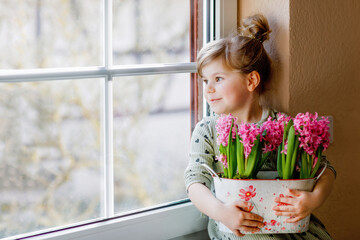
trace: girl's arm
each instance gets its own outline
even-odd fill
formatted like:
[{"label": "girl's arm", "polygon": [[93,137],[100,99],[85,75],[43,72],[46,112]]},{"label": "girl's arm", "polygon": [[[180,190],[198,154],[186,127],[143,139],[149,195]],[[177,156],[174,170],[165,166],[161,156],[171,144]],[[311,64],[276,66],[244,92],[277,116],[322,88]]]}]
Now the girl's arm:
[{"label": "girl's arm", "polygon": [[243,232],[258,232],[263,226],[264,228],[263,219],[261,216],[245,211],[247,209],[251,206],[251,203],[246,202],[242,201],[237,201],[232,203],[226,204],[223,203],[213,196],[211,192],[207,187],[200,183],[194,183],[189,186],[188,191],[188,195],[193,203],[200,211],[216,221],[220,221],[232,231],[235,235],[240,236],[244,236]]},{"label": "girl's arm", "polygon": [[304,218],[322,205],[330,194],[335,180],[335,176],[332,170],[326,169],[322,176],[318,180],[312,192],[288,189],[291,196],[281,197],[275,197],[275,203],[284,203],[289,205],[281,206],[274,206],[273,209],[276,215],[281,216],[287,216],[291,217],[287,219],[286,222],[296,222]]}]

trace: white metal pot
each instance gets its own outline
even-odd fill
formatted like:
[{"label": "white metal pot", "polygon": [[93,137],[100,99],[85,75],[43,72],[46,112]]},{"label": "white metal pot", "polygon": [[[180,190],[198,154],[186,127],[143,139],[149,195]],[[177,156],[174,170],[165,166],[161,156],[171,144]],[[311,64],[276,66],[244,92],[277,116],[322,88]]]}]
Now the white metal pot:
[{"label": "white metal pot", "polygon": [[[211,174],[214,180],[215,194],[216,198],[225,203],[231,202],[239,200],[251,202],[253,207],[254,208],[250,209],[252,213],[255,213],[263,217],[265,225],[257,234],[284,233],[297,233],[307,231],[309,226],[310,215],[303,219],[295,223],[286,223],[287,216],[276,216],[274,210],[271,209],[275,206],[274,198],[276,197],[289,195],[288,189],[294,189],[308,191],[312,191],[317,180],[322,174],[326,168],[326,166],[316,178],[308,179],[294,179],[288,180],[274,179],[277,175],[277,171],[261,171],[257,176],[258,179],[234,179],[220,178],[210,167],[205,164],[203,164]],[[225,232],[231,232],[231,230],[221,223],[219,223],[219,230]]]}]

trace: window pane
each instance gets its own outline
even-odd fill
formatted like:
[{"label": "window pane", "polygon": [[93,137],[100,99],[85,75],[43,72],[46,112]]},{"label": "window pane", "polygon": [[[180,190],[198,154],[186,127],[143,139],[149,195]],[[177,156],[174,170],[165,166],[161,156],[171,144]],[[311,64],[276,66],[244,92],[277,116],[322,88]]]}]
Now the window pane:
[{"label": "window pane", "polygon": [[186,196],[183,180],[183,172],[188,161],[190,130],[190,97],[189,74],[173,74],[171,75],[159,75],[116,78],[113,83],[114,91],[114,145],[115,207],[115,213],[122,212],[185,198]]},{"label": "window pane", "polygon": [[0,238],[23,233],[101,217],[102,178],[103,148],[100,95],[100,88],[104,82],[103,79],[87,79],[87,80],[20,83],[0,83],[0,156]]},{"label": "window pane", "polygon": [[114,64],[130,64],[153,63],[184,62],[189,62],[189,15],[190,11],[189,0],[131,0],[113,0],[113,60]]},{"label": "window pane", "polygon": [[21,69],[38,68],[61,67],[69,67],[92,66],[102,65],[101,41],[102,23],[102,0],[52,0],[48,1],[32,0],[1,0],[0,17],[1,24],[0,27],[0,51],[2,56],[0,59],[0,68],[5,69]]}]

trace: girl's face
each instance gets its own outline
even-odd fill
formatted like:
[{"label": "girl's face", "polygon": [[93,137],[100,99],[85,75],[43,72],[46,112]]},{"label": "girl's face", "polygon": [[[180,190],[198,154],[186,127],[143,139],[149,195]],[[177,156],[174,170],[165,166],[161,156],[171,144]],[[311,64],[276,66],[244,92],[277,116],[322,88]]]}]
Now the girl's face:
[{"label": "girl's face", "polygon": [[250,96],[252,92],[248,90],[247,85],[247,75],[240,73],[234,71],[223,64],[223,60],[221,58],[217,58],[205,66],[204,66],[202,71],[203,79],[205,86],[205,97],[211,108],[215,113],[220,114],[227,114],[231,113],[235,116],[239,115],[237,113],[244,111],[247,106],[249,106],[251,100],[251,96]]}]

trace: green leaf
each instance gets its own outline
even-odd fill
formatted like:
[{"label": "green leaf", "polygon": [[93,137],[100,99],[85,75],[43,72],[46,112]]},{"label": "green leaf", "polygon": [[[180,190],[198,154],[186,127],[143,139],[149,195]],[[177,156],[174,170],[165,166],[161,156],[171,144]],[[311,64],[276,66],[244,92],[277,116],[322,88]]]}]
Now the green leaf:
[{"label": "green leaf", "polygon": [[311,170],[313,165],[313,157],[308,154],[307,153],[308,165],[308,172],[307,170],[308,174],[309,178],[311,174]]},{"label": "green leaf", "polygon": [[220,153],[224,155],[226,155],[227,149],[226,151],[226,147],[225,147],[221,144],[220,143],[219,149]]},{"label": "green leaf", "polygon": [[322,149],[320,146],[317,151],[317,155],[318,159],[312,172],[310,178],[314,178],[319,168],[321,161],[322,153]]},{"label": "green leaf", "polygon": [[298,138],[299,137],[295,135],[295,146],[293,151],[293,155],[291,159],[291,165],[290,172],[290,176],[293,176],[293,172],[294,172],[297,159],[298,151],[299,146],[300,142]]},{"label": "green leaf", "polygon": [[[281,165],[281,169],[279,172],[279,176],[283,179],[287,179],[288,174],[287,171],[288,171],[286,165],[287,160],[288,156],[283,153],[279,153],[281,154],[281,164],[278,165]],[[281,150],[280,152],[284,150],[285,148],[285,140],[289,139],[288,138],[289,131],[290,129],[293,125],[293,120],[291,119],[286,126],[285,123],[284,124],[284,129],[283,140],[281,146]]]},{"label": "green leaf", "polygon": [[308,178],[307,175],[306,170],[308,169],[307,167],[308,163],[307,165],[306,151],[305,153],[304,149],[301,153],[301,157],[302,163],[301,161],[300,177],[301,179]]},{"label": "green leaf", "polygon": [[255,171],[253,173],[253,177],[255,178],[257,174],[261,169],[265,162],[268,158],[271,153],[272,152],[268,152],[264,154],[262,155],[263,154],[259,154],[259,160],[257,162]]},{"label": "green leaf", "polygon": [[279,177],[281,178],[283,177],[282,170],[282,153],[281,155],[282,147],[281,149],[282,145],[282,144],[278,147],[277,156],[277,169]]},{"label": "green leaf", "polygon": [[241,144],[240,139],[237,133],[236,135],[237,153],[237,158],[238,172],[241,178],[244,175],[245,171],[244,154],[244,147],[242,143]]},{"label": "green leaf", "polygon": [[233,178],[236,173],[236,163],[237,165],[236,158],[236,145],[233,141],[232,136],[232,131],[234,124],[234,119],[232,119],[232,121],[229,133],[228,140],[227,156],[228,166],[228,178]]},{"label": "green leaf", "polygon": [[[286,168],[286,157],[285,153],[281,153],[281,157],[282,173],[282,179],[284,179],[285,172]],[[284,142],[282,144],[282,150],[283,150],[285,149]]]},{"label": "green leaf", "polygon": [[229,178],[228,171],[228,169],[224,167],[223,166],[224,172],[224,178]]},{"label": "green leaf", "polygon": [[231,166],[231,172],[230,174],[232,179],[235,176],[237,168],[237,151],[236,146],[237,148],[237,143],[234,141],[232,141],[232,143],[230,147],[231,154],[231,158],[229,163]]},{"label": "green leaf", "polygon": [[293,126],[291,126],[289,130],[288,136],[287,140],[288,140],[287,148],[286,163],[284,174],[284,179],[290,179],[291,177],[292,172],[291,167],[291,163],[293,155],[294,150],[295,138],[295,131]]},{"label": "green leaf", "polygon": [[260,141],[261,140],[257,139],[254,141],[254,145],[251,151],[251,152],[248,157],[248,160],[245,171],[245,177],[249,178],[252,174],[258,157],[259,152],[258,150],[258,146]]},{"label": "green leaf", "polygon": [[285,142],[285,138],[286,139],[288,138],[288,134],[289,130],[293,125],[293,121],[292,118],[284,128],[283,142]]},{"label": "green leaf", "polygon": [[259,146],[258,147],[258,152],[262,154],[259,154],[258,156],[258,160],[257,160],[255,169],[253,173],[253,177],[255,178],[257,174],[261,169],[261,168],[270,155],[271,153],[272,152],[268,152],[264,154],[263,155],[262,150],[264,146],[264,142],[260,142]]}]

